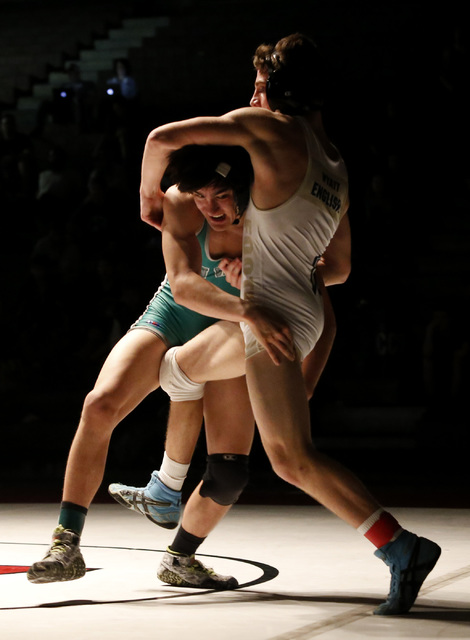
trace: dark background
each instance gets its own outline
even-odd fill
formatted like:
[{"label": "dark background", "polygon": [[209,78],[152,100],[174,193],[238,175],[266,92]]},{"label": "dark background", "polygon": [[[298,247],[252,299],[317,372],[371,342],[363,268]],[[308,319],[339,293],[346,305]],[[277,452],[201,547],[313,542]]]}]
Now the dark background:
[{"label": "dark background", "polygon": [[[2,142],[0,258],[1,262],[0,397],[2,501],[59,500],[66,457],[86,397],[110,348],[142,312],[164,275],[158,232],[139,221],[139,168],[146,134],[161,123],[200,114],[218,114],[249,103],[254,79],[251,58],[256,46],[299,30],[316,38],[328,63],[330,91],[324,114],[327,130],[345,157],[350,173],[353,270],[347,283],[331,290],[339,327],[334,350],[311,406],[313,435],[318,446],[356,471],[382,501],[404,505],[468,506],[468,416],[466,402],[469,388],[468,293],[470,230],[468,159],[468,26],[458,6],[447,2],[438,12],[425,3],[232,0],[152,2],[72,2],[5,0],[0,2],[0,96],[2,113],[13,113],[20,136],[16,149]],[[104,99],[105,75],[96,84],[90,119],[76,122],[40,109],[27,123],[16,105],[53,71],[62,69],[127,17],[169,16],[169,26],[129,51],[128,58],[140,92],[130,111],[117,117]],[[112,440],[106,478],[97,500],[108,500],[105,489],[109,480],[145,485],[152,469],[160,466],[168,405],[165,395],[158,390],[116,429]],[[242,501],[306,501],[302,495],[275,478],[257,439],[252,454],[252,479]],[[48,167],[49,149],[60,147],[60,170],[73,178],[65,194],[38,197],[38,175]],[[202,435],[185,490],[191,490],[204,468],[204,440]]]}]

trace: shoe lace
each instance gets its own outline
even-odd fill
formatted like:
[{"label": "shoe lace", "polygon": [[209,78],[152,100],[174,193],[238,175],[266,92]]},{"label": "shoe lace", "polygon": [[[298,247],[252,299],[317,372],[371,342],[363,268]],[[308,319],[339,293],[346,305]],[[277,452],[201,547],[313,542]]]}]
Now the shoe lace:
[{"label": "shoe lace", "polygon": [[390,567],[391,577],[391,584],[389,593],[388,597],[389,599],[393,597],[398,595],[399,591],[400,581],[401,577],[401,573],[400,569],[397,565],[393,565]]},{"label": "shoe lace", "polygon": [[50,554],[61,553],[66,552],[69,546],[66,542],[59,540],[54,540],[51,547],[50,552]]},{"label": "shoe lace", "polygon": [[68,551],[73,547],[73,543],[70,541],[59,536],[54,538],[49,552],[50,555],[64,553]]},{"label": "shoe lace", "polygon": [[203,563],[198,560],[194,558],[190,566],[191,570],[192,570],[196,572],[202,572],[211,576],[216,575],[214,570],[210,567],[206,567]]}]

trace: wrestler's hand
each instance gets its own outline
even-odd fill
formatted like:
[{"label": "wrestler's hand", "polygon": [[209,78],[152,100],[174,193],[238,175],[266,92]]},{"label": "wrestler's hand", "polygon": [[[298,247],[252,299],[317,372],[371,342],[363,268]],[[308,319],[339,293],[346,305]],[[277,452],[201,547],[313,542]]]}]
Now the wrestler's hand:
[{"label": "wrestler's hand", "polygon": [[236,258],[232,259],[225,258],[220,261],[218,266],[223,272],[228,283],[232,286],[239,289],[241,288],[242,266],[242,262],[240,258]]},{"label": "wrestler's hand", "polygon": [[265,349],[275,365],[279,365],[281,361],[280,354],[284,355],[287,359],[294,361],[296,357],[295,348],[292,334],[286,321],[276,313],[270,309],[253,303],[247,303],[245,309],[245,322],[247,322],[256,338]]}]

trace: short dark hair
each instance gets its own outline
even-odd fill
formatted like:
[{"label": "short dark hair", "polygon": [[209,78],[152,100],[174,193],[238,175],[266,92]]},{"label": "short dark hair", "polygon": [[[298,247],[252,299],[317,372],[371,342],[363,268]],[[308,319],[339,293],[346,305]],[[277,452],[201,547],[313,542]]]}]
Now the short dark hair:
[{"label": "short dark hair", "polygon": [[274,110],[278,109],[283,113],[294,115],[311,110],[319,109],[323,105],[325,88],[325,71],[324,62],[313,39],[301,33],[294,33],[278,41],[275,45],[263,44],[257,48],[253,57],[253,64],[256,69],[268,72],[267,96],[270,107]]},{"label": "short dark hair", "polygon": [[250,188],[253,178],[253,171],[249,154],[246,150],[239,146],[209,145],[188,145],[170,153],[167,174],[172,184],[176,184],[179,190],[184,193],[191,193],[208,186],[215,186],[233,190],[235,202],[242,213],[248,204]]}]

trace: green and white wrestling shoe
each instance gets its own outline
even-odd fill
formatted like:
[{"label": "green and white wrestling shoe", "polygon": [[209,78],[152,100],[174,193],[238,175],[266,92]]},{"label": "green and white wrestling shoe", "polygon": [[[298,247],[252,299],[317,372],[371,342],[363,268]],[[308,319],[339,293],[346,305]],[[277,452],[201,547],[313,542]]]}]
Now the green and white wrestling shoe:
[{"label": "green and white wrestling shoe", "polygon": [[74,580],[83,577],[86,573],[86,566],[79,547],[80,537],[77,533],[65,529],[60,525],[53,531],[53,537],[52,544],[45,557],[40,561],[33,564],[29,569],[27,573],[27,577],[30,582],[38,584]]},{"label": "green and white wrestling shoe", "polygon": [[199,588],[203,589],[226,590],[236,589],[238,586],[238,582],[234,577],[228,576],[222,576],[203,564],[192,555],[190,556],[182,555],[167,549],[164,555],[160,566],[157,571],[157,576],[161,581],[174,586]]}]

